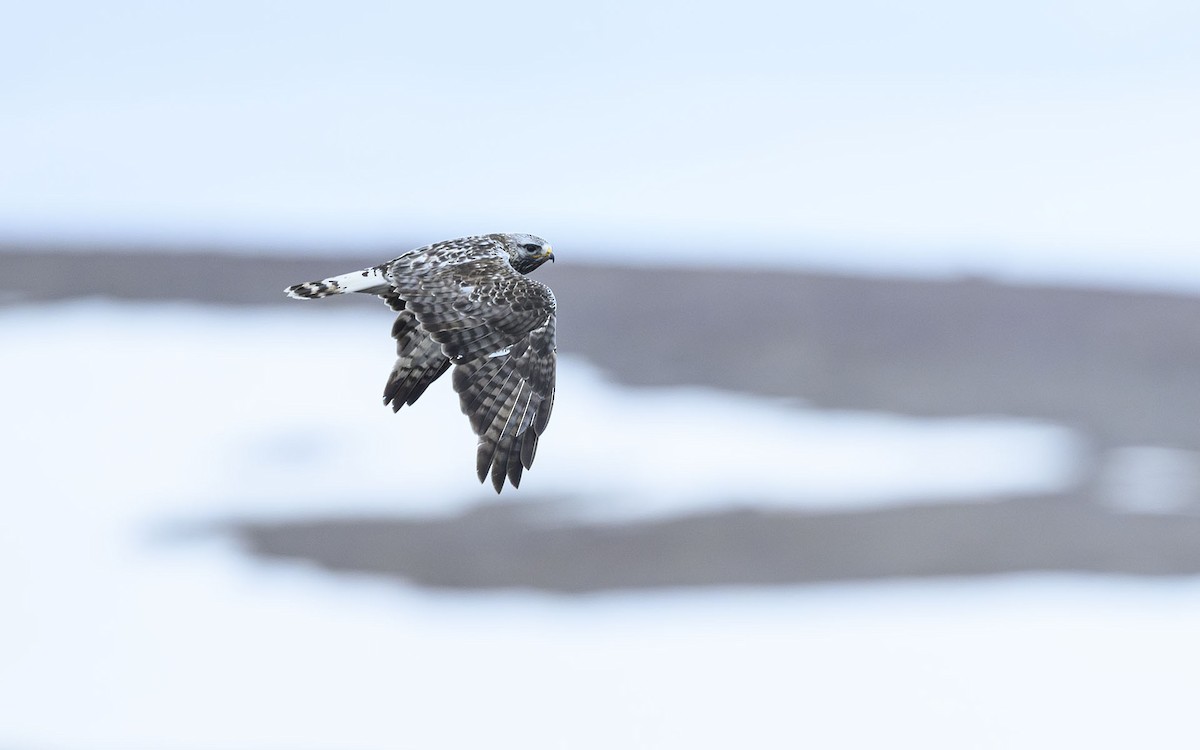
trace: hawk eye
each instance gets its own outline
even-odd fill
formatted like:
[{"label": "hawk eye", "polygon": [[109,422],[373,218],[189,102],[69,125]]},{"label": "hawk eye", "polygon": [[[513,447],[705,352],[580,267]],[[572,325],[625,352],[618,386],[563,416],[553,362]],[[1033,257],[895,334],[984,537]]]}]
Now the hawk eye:
[{"label": "hawk eye", "polygon": [[522,246],[527,252],[532,253],[540,252],[542,249],[540,245],[534,244],[526,244]]}]

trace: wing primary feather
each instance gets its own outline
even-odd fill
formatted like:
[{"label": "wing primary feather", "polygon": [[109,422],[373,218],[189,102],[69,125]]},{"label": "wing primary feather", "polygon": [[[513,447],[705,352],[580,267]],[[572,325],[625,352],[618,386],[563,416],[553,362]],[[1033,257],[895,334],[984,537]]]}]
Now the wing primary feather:
[{"label": "wing primary feather", "polygon": [[505,459],[507,466],[507,474],[514,487],[518,487],[523,467],[522,458],[522,452],[525,430],[528,425],[527,420],[532,403],[536,395],[523,379],[517,398],[520,404],[521,392],[527,392],[524,398],[524,404],[520,410],[520,416],[514,429],[508,430]]},{"label": "wing primary feather", "polygon": [[498,388],[485,390],[481,395],[484,400],[479,402],[479,408],[472,415],[472,424],[477,433],[483,435],[495,422],[507,405],[511,410],[512,405],[507,403],[511,397],[509,389],[514,376],[519,377],[514,368],[506,367],[501,369],[506,376]]},{"label": "wing primary feather", "polygon": [[[504,479],[508,471],[508,460],[511,450],[512,434],[509,429],[517,401],[521,398],[521,392],[526,386],[525,381],[520,381],[515,392],[504,394],[503,399],[505,407],[501,409],[501,413],[507,411],[499,431],[495,433],[490,427],[487,434],[494,442],[492,450],[492,473],[493,485],[499,494],[503,486]],[[499,421],[500,413],[496,413]]]},{"label": "wing primary feather", "polygon": [[396,339],[397,359],[384,390],[384,405],[390,405],[395,413],[405,405],[412,405],[426,390],[429,386],[449,368],[450,362],[442,354],[441,347],[431,340],[421,328],[418,320],[410,310],[401,310],[392,328],[392,336]]},{"label": "wing primary feather", "polygon": [[[472,366],[468,373],[468,367],[457,367],[455,373],[455,387],[464,398],[461,403],[462,410],[470,416],[478,412],[483,398],[490,396],[492,392],[491,387],[501,375],[508,377],[512,372],[505,367],[506,362],[498,362],[493,366],[490,362],[476,367]],[[473,382],[469,377],[486,369],[492,370],[487,375],[487,380],[482,382]],[[458,376],[461,373],[465,373],[460,384]],[[470,400],[465,399],[469,396]]]},{"label": "wing primary feather", "polygon": [[476,465],[478,479],[481,483],[485,481],[491,465],[491,454],[485,450],[484,438],[480,437],[477,449],[477,467]]},{"label": "wing primary feather", "polygon": [[537,435],[541,435],[546,429],[554,403],[555,388],[552,383],[548,394],[534,421],[534,431]]},{"label": "wing primary feather", "polygon": [[508,467],[507,476],[514,488],[519,488],[523,470],[523,466],[520,461],[519,451],[515,450],[510,446],[507,459]]},{"label": "wing primary feather", "polygon": [[445,359],[433,366],[412,367],[406,371],[401,380],[395,370],[384,391],[384,405],[390,404],[394,412],[398,412],[404,405],[413,405],[432,383],[440,377],[450,366],[450,361]]},{"label": "wing primary feather", "polygon": [[406,402],[410,406],[415,403],[418,399],[432,383],[448,370],[451,364],[449,360],[443,360],[430,377],[424,379],[418,390],[414,389]]},{"label": "wing primary feather", "polygon": [[536,432],[527,432],[523,437],[520,454],[522,463],[526,469],[531,468],[536,452],[539,437]]},{"label": "wing primary feather", "polygon": [[[527,419],[530,413],[536,395],[531,388],[527,388],[528,394],[525,399],[525,404],[521,417],[511,435],[506,458],[508,475],[514,486],[518,486],[523,469],[527,468],[523,459],[525,439],[528,424]],[[527,383],[523,382],[522,385],[527,387]]]}]

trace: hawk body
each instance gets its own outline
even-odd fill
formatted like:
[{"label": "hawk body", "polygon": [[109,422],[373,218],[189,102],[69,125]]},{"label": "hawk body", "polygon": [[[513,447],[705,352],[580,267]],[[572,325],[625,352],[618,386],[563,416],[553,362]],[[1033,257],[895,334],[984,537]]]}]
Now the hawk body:
[{"label": "hawk body", "polygon": [[481,482],[490,474],[497,493],[507,480],[518,487],[524,469],[531,468],[539,437],[547,426],[554,400],[556,363],[555,326],[556,299],[548,286],[524,276],[554,257],[550,247],[543,239],[528,234],[491,234],[448,240],[421,247],[372,268],[287,288],[289,296],[309,299],[350,292],[376,294],[398,312],[391,334],[397,343],[397,360],[384,389],[384,402],[396,411],[415,402],[433,381],[454,366],[453,386],[478,438],[477,473]]}]

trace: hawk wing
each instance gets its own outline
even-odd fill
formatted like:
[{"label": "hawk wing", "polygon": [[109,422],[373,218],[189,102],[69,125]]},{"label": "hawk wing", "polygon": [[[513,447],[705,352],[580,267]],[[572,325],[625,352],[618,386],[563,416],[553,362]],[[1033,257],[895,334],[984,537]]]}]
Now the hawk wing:
[{"label": "hawk wing", "polygon": [[409,358],[422,357],[427,364],[417,378],[407,376],[392,392],[393,409],[401,393],[409,404],[444,370],[437,370],[431,347],[440,347],[439,357],[456,366],[452,379],[462,407],[478,437],[477,474],[483,482],[490,471],[493,485],[498,493],[507,479],[517,488],[524,468],[531,467],[540,435],[546,428],[553,405],[556,372],[555,299],[549,288],[514,271],[501,248],[482,241],[470,247],[460,242],[439,243],[398,258],[387,267],[387,277],[406,305],[396,325],[398,348],[403,350],[408,323],[400,323],[409,312],[429,338],[410,348]]},{"label": "hawk wing", "polygon": [[[450,362],[443,354],[441,348],[421,327],[413,312],[404,308],[404,301],[396,298],[400,310],[392,329],[392,335],[397,341],[397,360],[384,389],[384,405],[390,404],[395,412],[406,404],[411,405],[424,393],[428,386],[449,368]],[[392,299],[387,299],[389,305],[396,307]]]}]

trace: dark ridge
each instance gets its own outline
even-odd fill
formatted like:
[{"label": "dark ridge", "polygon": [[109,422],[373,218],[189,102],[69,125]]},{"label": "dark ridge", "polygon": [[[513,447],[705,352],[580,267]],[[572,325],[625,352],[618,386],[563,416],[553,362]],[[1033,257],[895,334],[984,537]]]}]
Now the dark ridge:
[{"label": "dark ridge", "polygon": [[453,518],[416,520],[385,517],[269,524],[244,522],[227,527],[251,553],[261,558],[303,561],[331,571],[375,574],[429,587],[472,590],[523,589],[577,594],[602,590],[745,585],[788,585],[884,579],[990,575],[1034,571],[1153,576],[1200,574],[1200,517],[1119,514],[1073,497],[1035,497],[974,504],[947,504],[830,514],[756,510],[739,510],[627,524],[554,523],[527,505],[482,505]]},{"label": "dark ridge", "polygon": [[[820,273],[603,267],[572,263],[564,262],[537,272],[554,289],[559,301],[559,351],[585,357],[621,383],[640,385],[698,385],[765,395],[802,398],[820,407],[879,410],[925,416],[1006,415],[1049,420],[1074,426],[1098,445],[1151,444],[1200,449],[1200,298],[1176,294],[1010,285],[973,279],[925,280],[857,277]],[[44,252],[14,248],[0,254],[0,305],[100,296],[132,300],[188,300],[201,303],[315,306],[361,305],[380,309],[381,338],[385,339],[391,313],[374,300],[350,294],[322,301],[293,301],[282,294],[286,286],[376,264],[391,251],[360,258],[291,259],[210,253]]]}]

